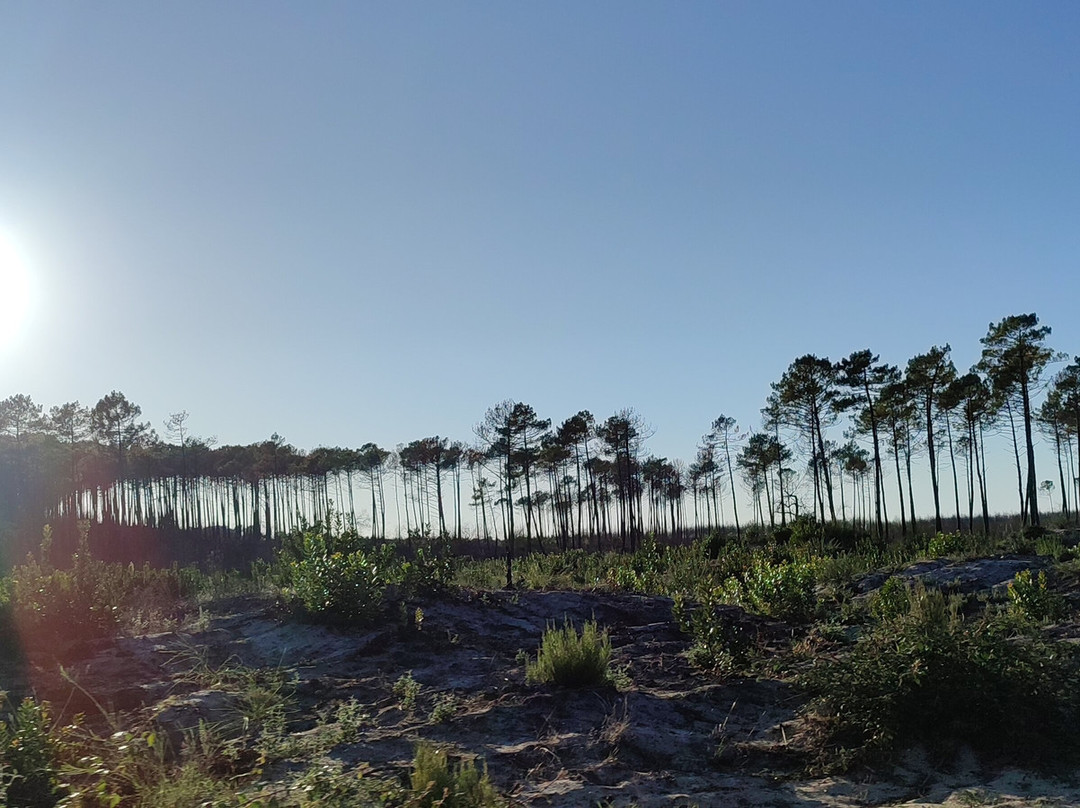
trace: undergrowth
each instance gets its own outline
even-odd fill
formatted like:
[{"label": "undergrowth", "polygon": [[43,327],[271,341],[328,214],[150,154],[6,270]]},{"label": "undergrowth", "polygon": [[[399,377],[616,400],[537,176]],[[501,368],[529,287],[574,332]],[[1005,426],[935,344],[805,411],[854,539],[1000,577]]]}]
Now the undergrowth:
[{"label": "undergrowth", "polygon": [[568,618],[561,629],[552,623],[544,633],[535,661],[528,662],[526,666],[526,678],[528,682],[551,683],[565,687],[582,687],[603,685],[611,680],[610,662],[612,650],[607,632],[599,629],[595,621],[587,621],[579,634]]},{"label": "undergrowth", "polygon": [[814,754],[819,767],[832,769],[893,756],[906,745],[918,743],[948,751],[964,744],[985,755],[1036,765],[1052,760],[1074,759],[1080,747],[1080,659],[1071,645],[1051,641],[991,607],[978,617],[964,619],[959,602],[919,583],[903,590],[908,604],[899,606],[896,584],[878,602],[879,624],[866,630],[853,646],[836,656],[819,658],[801,680],[814,697],[806,714],[820,729]]},{"label": "undergrowth", "polygon": [[412,793],[407,803],[407,808],[494,808],[502,804],[488,776],[486,766],[479,769],[473,759],[464,758],[451,765],[447,751],[423,742],[416,747],[411,778]]}]

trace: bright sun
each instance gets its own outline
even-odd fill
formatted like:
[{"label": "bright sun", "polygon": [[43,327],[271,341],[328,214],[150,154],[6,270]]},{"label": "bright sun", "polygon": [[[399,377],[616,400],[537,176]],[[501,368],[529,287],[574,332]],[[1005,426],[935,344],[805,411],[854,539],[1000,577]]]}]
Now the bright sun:
[{"label": "bright sun", "polygon": [[28,313],[30,301],[29,277],[22,259],[14,244],[4,233],[0,231],[0,353],[6,352],[16,340]]}]

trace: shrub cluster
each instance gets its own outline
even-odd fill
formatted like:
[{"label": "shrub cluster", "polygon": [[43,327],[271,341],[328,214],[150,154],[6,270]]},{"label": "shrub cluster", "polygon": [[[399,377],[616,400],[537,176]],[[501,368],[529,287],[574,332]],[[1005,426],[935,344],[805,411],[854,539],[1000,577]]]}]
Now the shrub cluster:
[{"label": "shrub cluster", "polygon": [[390,586],[406,596],[432,595],[451,589],[456,571],[456,562],[447,537],[412,536],[421,542],[409,555],[401,548],[386,542],[374,542],[358,534],[355,529],[335,530],[332,525],[318,523],[312,527],[284,538],[278,558],[284,584],[291,589],[293,600],[311,619],[338,624],[366,624],[381,614]]},{"label": "shrub cluster", "polygon": [[752,611],[762,615],[795,622],[804,622],[813,617],[817,603],[815,592],[816,577],[812,563],[805,561],[774,561],[765,555],[757,555],[742,574],[729,577],[724,585],[724,591],[731,602],[737,603]]},{"label": "shrub cluster", "polygon": [[68,642],[115,635],[125,610],[138,608],[148,604],[171,605],[194,594],[199,584],[199,574],[196,570],[174,567],[163,569],[131,564],[107,563],[91,557],[84,537],[68,568],[58,568],[29,556],[25,564],[15,567],[5,585],[6,593],[0,600],[8,600],[6,609],[22,641],[45,647],[61,646]]},{"label": "shrub cluster", "polygon": [[1015,624],[988,613],[970,622],[961,618],[957,601],[949,603],[941,593],[918,584],[905,591],[909,602],[905,611],[891,606],[878,610],[883,622],[863,634],[852,648],[837,658],[823,658],[804,676],[803,682],[815,696],[810,710],[824,721],[827,736],[826,753],[834,765],[842,766],[857,760],[888,756],[905,744],[967,744],[981,753],[1008,754],[1029,763],[1043,762],[1051,749],[1058,761],[1080,750],[1080,678],[1077,654],[1069,645],[1050,642],[1036,635],[1016,635]]},{"label": "shrub cluster", "polygon": [[928,556],[935,559],[948,556],[961,555],[968,550],[968,538],[960,532],[953,532],[947,533],[939,532],[928,539],[926,552]]},{"label": "shrub cluster", "polygon": [[752,638],[746,630],[736,622],[725,617],[717,608],[723,601],[719,590],[703,590],[697,606],[690,607],[682,593],[676,593],[673,600],[673,616],[682,631],[690,636],[693,640],[689,653],[689,661],[697,667],[707,670],[734,671],[740,670],[747,662],[752,646]]},{"label": "shrub cluster", "polygon": [[370,552],[360,549],[343,552],[337,549],[320,534],[313,533],[305,536],[301,559],[291,563],[291,579],[294,596],[308,614],[330,622],[352,623],[369,621],[380,611],[389,576],[387,568],[391,561],[387,553]]}]

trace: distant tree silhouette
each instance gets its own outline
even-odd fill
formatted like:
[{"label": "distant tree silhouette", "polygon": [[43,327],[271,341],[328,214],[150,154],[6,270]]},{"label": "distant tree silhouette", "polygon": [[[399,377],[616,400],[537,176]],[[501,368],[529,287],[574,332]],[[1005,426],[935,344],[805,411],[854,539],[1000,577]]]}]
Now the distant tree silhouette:
[{"label": "distant tree silhouette", "polygon": [[989,377],[994,388],[1007,397],[1014,392],[1019,393],[1026,442],[1027,466],[1026,499],[1030,523],[1035,526],[1039,525],[1035,460],[1032,427],[1033,416],[1031,400],[1033,390],[1046,366],[1056,358],[1056,353],[1044,344],[1051,331],[1050,326],[1040,326],[1037,315],[1032,313],[1006,317],[997,323],[991,323],[986,336],[981,339],[983,350],[980,364]]},{"label": "distant tree silhouette", "polygon": [[873,453],[875,525],[877,535],[887,537],[888,517],[884,494],[884,480],[882,468],[876,403],[882,387],[889,382],[894,369],[890,366],[879,362],[879,356],[866,349],[853,353],[836,364],[838,383],[850,391],[849,395],[838,399],[837,406],[842,411],[855,410],[854,423],[868,425],[872,439]]},{"label": "distant tree silhouette", "polygon": [[827,501],[829,510],[828,521],[836,520],[830,466],[825,447],[824,429],[833,422],[838,392],[836,388],[836,370],[828,359],[808,354],[795,360],[777,383],[772,385],[779,410],[787,424],[800,431],[810,454],[810,462],[814,483],[815,498],[822,522],[826,521],[825,506]]},{"label": "distant tree silhouette", "polygon": [[918,404],[925,429],[926,445],[930,468],[935,514],[935,531],[942,532],[942,524],[935,440],[937,407],[941,394],[956,377],[956,370],[950,358],[950,345],[942,347],[934,346],[926,353],[915,356],[908,362],[905,378],[906,385]]},{"label": "distant tree silhouette", "polygon": [[739,521],[737,498],[735,490],[732,457],[733,449],[737,449],[737,444],[743,436],[738,431],[736,419],[725,415],[720,415],[712,423],[712,429],[710,436],[718,448],[723,452],[728,476],[731,485],[732,505],[737,537],[741,540],[741,527]]}]

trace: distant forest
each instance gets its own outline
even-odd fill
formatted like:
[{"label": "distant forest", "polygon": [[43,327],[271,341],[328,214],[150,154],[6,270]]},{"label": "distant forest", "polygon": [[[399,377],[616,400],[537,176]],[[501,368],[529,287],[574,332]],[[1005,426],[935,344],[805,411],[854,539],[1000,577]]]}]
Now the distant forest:
[{"label": "distant forest", "polygon": [[[157,432],[125,394],[113,390],[90,408],[76,401],[45,408],[26,395],[15,394],[0,402],[0,536],[7,559],[39,541],[44,523],[73,536],[75,520],[91,520],[97,535],[114,536],[118,556],[155,556],[146,549],[157,540],[196,556],[241,543],[261,542],[336,514],[377,539],[432,534],[475,538],[492,546],[509,538],[522,551],[588,546],[633,549],[645,534],[695,536],[723,525],[740,534],[749,525],[783,527],[798,516],[847,525],[879,540],[910,531],[917,520],[932,518],[935,530],[988,531],[986,439],[1008,440],[1015,462],[1018,509],[1025,524],[1040,525],[1039,494],[1068,520],[1076,514],[1080,482],[1080,359],[1051,376],[1047,368],[1068,359],[1047,344],[1051,330],[1030,313],[990,324],[978,363],[964,374],[953,365],[949,345],[935,346],[898,368],[865,349],[837,361],[808,354],[795,359],[771,388],[757,425],[742,425],[722,414],[712,422],[690,463],[647,454],[648,428],[631,409],[601,420],[582,410],[556,425],[525,403],[506,401],[489,408],[466,441],[434,436],[391,447],[295,449],[276,434],[258,444],[220,446],[190,433],[187,412],[173,413]],[[1033,448],[1039,432],[1056,452],[1056,467],[1039,482]],[[915,475],[929,475],[934,513],[915,513]]]}]

